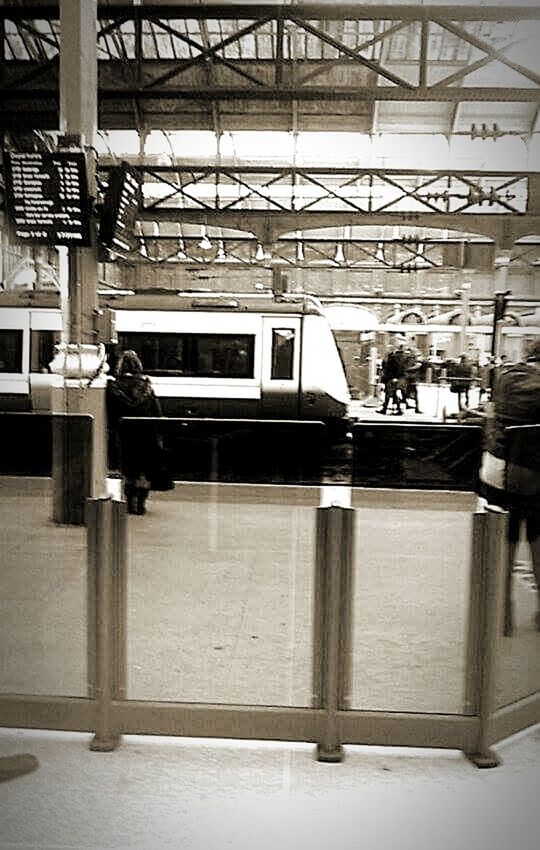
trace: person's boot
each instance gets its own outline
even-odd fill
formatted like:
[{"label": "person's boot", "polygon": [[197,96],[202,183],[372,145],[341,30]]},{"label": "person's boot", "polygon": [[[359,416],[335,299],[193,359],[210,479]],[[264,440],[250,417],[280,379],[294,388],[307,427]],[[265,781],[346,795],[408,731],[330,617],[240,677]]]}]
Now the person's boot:
[{"label": "person's boot", "polygon": [[125,487],[125,494],[127,505],[127,514],[137,514],[137,498],[135,489],[131,487]]}]

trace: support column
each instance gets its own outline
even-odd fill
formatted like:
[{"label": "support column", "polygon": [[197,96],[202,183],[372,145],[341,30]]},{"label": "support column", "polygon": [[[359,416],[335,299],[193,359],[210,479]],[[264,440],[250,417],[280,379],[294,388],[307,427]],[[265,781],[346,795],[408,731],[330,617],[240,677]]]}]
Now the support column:
[{"label": "support column", "polygon": [[467,333],[469,324],[470,312],[470,296],[471,284],[468,282],[463,282],[461,289],[461,316],[460,347],[460,354],[467,354]]},{"label": "support column", "polygon": [[377,363],[378,355],[378,350],[376,345],[371,345],[370,347],[368,360],[370,395],[363,403],[363,407],[378,407],[380,403],[378,388]]},{"label": "support column", "polygon": [[[73,414],[89,414],[93,423],[91,439],[78,449],[90,455],[89,476],[80,476],[80,460],[70,450],[57,452],[53,472],[54,521],[69,523],[79,523],[87,497],[98,498],[105,492],[106,460],[105,364],[103,348],[96,345],[95,318],[97,311],[98,260],[95,226],[91,226],[93,245],[86,248],[69,248],[61,264],[62,280],[63,340],[50,367],[55,377],[52,394],[52,409],[55,416],[53,427],[53,445],[69,446],[65,439],[66,418]],[[59,141],[60,150],[83,150],[86,158],[86,167],[90,199],[96,196],[96,162],[93,146],[97,123],[97,0],[60,0],[60,127],[62,135]]]}]

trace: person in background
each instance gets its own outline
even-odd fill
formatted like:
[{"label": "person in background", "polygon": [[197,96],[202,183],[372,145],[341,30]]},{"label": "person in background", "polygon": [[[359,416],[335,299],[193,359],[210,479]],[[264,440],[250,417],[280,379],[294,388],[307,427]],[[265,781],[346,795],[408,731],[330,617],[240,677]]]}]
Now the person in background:
[{"label": "person in background", "polygon": [[466,355],[462,354],[459,359],[458,363],[453,367],[452,372],[449,376],[451,380],[451,392],[458,395],[458,409],[469,408],[469,394],[473,373],[473,369]]},{"label": "person in background", "polygon": [[521,526],[525,523],[527,540],[530,547],[538,601],[535,619],[536,629],[540,631],[540,446],[538,436],[528,431],[519,441],[514,438],[511,454],[509,450],[509,436],[506,429],[513,426],[540,425],[540,339],[531,345],[526,361],[498,368],[492,396],[493,412],[486,420],[485,445],[480,473],[481,493],[489,502],[509,511],[508,539],[509,543],[505,621],[505,634],[512,634],[511,578],[516,548],[519,542]]},{"label": "person in background", "polygon": [[161,417],[161,408],[148,377],[143,374],[142,364],[136,352],[127,349],[122,355],[119,361],[115,380],[110,378],[107,384],[106,398],[109,435],[109,462],[112,469],[121,469],[125,482],[125,492],[128,514],[144,515],[146,511],[146,501],[150,490],[152,473],[155,467],[158,448],[158,437],[154,432],[142,444],[137,438],[133,429],[124,428],[122,435],[121,422],[122,417]]},{"label": "person in background", "polygon": [[479,360],[477,375],[477,380],[479,388],[479,404],[489,397],[490,383],[490,375],[493,368],[493,359],[490,357],[484,357],[480,362]]},{"label": "person in background", "polygon": [[381,367],[381,379],[384,386],[384,398],[382,408],[376,412],[386,414],[390,401],[393,404],[397,415],[403,415],[401,408],[403,397],[403,391],[405,371],[404,364],[404,356],[403,345],[397,349],[389,352],[383,360]]},{"label": "person in background", "polygon": [[416,413],[421,413],[419,408],[417,382],[418,374],[422,364],[416,352],[411,348],[405,350],[404,355],[404,399],[406,408],[410,407],[409,401],[412,400],[414,409]]}]

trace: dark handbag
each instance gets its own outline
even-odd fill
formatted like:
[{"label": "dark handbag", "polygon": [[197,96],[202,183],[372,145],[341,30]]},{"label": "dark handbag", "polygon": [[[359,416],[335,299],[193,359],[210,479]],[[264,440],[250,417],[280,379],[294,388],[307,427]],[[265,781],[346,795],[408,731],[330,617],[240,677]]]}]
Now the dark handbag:
[{"label": "dark handbag", "polygon": [[150,489],[156,491],[169,491],[174,489],[175,484],[170,472],[171,464],[171,456],[169,451],[160,447],[156,454],[155,462],[150,477]]}]

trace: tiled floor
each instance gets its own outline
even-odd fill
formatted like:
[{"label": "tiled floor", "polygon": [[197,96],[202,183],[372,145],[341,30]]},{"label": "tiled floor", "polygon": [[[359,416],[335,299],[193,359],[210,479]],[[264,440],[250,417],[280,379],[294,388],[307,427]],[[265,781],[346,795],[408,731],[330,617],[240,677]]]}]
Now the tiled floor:
[{"label": "tiled floor", "polygon": [[537,850],[539,828],[540,730],[540,725],[508,740],[496,748],[503,761],[497,769],[479,770],[458,752],[347,747],[345,761],[335,766],[316,762],[312,745],[126,737],[119,750],[105,755],[88,751],[89,735],[0,729],[0,755],[30,752],[40,761],[37,771],[0,784],[0,849],[7,850],[152,850],[175,848],[186,850],[253,850],[327,850],[331,848],[442,850]]}]

